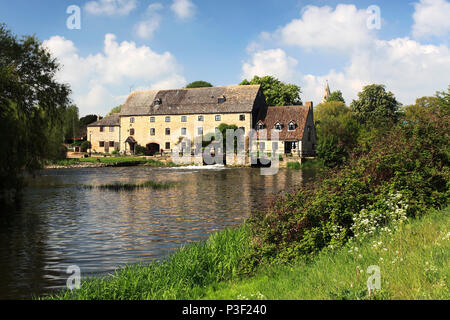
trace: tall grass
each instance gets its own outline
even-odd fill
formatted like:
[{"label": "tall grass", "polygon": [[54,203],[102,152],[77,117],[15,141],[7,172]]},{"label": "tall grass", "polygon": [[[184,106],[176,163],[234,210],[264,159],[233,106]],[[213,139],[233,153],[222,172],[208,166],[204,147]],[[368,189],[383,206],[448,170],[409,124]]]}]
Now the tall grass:
[{"label": "tall grass", "polygon": [[[255,277],[242,280],[211,285],[196,297],[203,299],[288,299],[310,300],[337,299],[398,299],[402,300],[421,299],[450,299],[450,207],[441,211],[433,211],[419,219],[412,219],[394,233],[382,232],[364,242],[357,245],[348,245],[335,251],[324,251],[310,261],[305,259],[292,265],[279,265],[260,269]],[[373,264],[379,266],[381,273],[381,291],[376,291],[369,297],[367,287],[368,274],[366,269]]]},{"label": "tall grass", "polygon": [[196,243],[182,247],[163,261],[151,263],[147,265],[133,265],[117,270],[113,275],[100,278],[92,278],[82,281],[81,288],[73,291],[65,290],[56,295],[51,296],[46,299],[105,300],[177,299],[189,299],[194,296],[198,296],[205,286],[222,281],[231,279],[239,273],[241,257],[245,254],[248,248],[248,230],[245,225],[237,229],[229,229],[212,235],[206,242]]},{"label": "tall grass", "polygon": [[112,191],[131,191],[139,189],[168,189],[177,185],[177,182],[163,182],[147,181],[143,183],[124,183],[118,182],[110,184],[106,184],[95,186],[89,185],[83,187],[89,189],[109,190]]}]

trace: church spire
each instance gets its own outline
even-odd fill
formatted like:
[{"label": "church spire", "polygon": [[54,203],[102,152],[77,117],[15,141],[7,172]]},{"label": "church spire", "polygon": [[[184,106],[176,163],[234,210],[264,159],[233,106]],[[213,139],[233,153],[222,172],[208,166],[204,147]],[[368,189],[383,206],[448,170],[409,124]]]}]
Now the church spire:
[{"label": "church spire", "polygon": [[322,103],[325,103],[329,97],[330,97],[331,93],[328,82],[328,80],[327,80],[323,98]]}]

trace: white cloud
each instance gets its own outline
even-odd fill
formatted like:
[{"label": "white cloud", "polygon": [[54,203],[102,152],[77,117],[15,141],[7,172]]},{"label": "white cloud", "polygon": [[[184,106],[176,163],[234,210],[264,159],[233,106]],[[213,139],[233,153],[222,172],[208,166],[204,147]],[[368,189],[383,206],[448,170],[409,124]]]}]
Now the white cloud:
[{"label": "white cloud", "polygon": [[242,78],[251,79],[255,76],[259,76],[272,75],[284,81],[290,81],[294,79],[294,70],[298,63],[296,60],[286,55],[286,53],[281,49],[274,49],[270,50],[265,50],[254,52],[250,61],[244,63],[242,70]]},{"label": "white cloud", "polygon": [[173,4],[171,6],[172,11],[181,19],[185,20],[191,18],[195,14],[195,10],[196,6],[189,0],[174,0]]},{"label": "white cloud", "polygon": [[309,49],[316,48],[339,50],[349,50],[370,43],[374,38],[374,32],[367,27],[367,23],[369,16],[366,10],[359,10],[353,5],[340,4],[334,9],[328,6],[321,7],[311,6],[307,6],[303,11],[300,19],[295,19],[290,22],[276,31],[272,36],[276,40],[285,45],[297,46]]},{"label": "white cloud", "polygon": [[159,28],[161,21],[161,15],[157,13],[163,9],[163,5],[159,3],[154,3],[149,5],[146,11],[146,19],[140,22],[135,25],[134,30],[137,36],[144,39],[148,39],[152,37],[155,31]]},{"label": "white cloud", "polygon": [[[260,75],[274,75],[285,81],[296,83],[302,87],[303,100],[313,100],[316,104],[321,102],[325,85],[328,79],[332,90],[341,90],[348,103],[357,98],[357,93],[366,85],[374,83],[383,84],[394,93],[399,101],[405,104],[413,103],[417,97],[432,95],[438,90],[447,88],[450,71],[450,49],[445,45],[426,45],[408,38],[399,38],[388,40],[379,40],[375,34],[366,27],[368,16],[366,10],[358,10],[354,5],[338,5],[334,10],[328,6],[322,7],[307,6],[303,11],[300,19],[295,19],[272,33],[262,32],[256,41],[249,44],[247,51],[250,60],[243,63],[243,77],[247,77],[252,73]],[[292,46],[299,47],[299,55],[313,55],[320,51],[322,57],[328,64],[338,56],[339,64],[325,72],[307,74],[303,72],[301,63],[297,63],[297,57],[292,50]],[[443,3],[443,0],[422,0],[423,3]],[[291,47],[289,58],[285,53],[285,47]],[[342,51],[347,55],[342,63]]]},{"label": "white cloud", "polygon": [[361,51],[353,55],[349,64],[341,73],[331,69],[328,74],[322,76],[306,75],[302,78],[303,87],[306,98],[321,102],[325,81],[328,80],[332,90],[341,90],[348,103],[357,98],[357,93],[366,85],[374,83],[385,84],[388,90],[394,93],[399,101],[405,104],[413,103],[417,97],[432,95],[438,90],[445,89],[448,85],[448,74],[450,74],[450,50],[445,46],[423,45],[413,40],[406,38],[399,38],[388,41],[377,40],[372,50]]},{"label": "white cloud", "polygon": [[43,43],[60,62],[62,67],[57,76],[58,80],[71,85],[73,92],[73,99],[80,109],[80,114],[99,113],[106,114],[112,107],[124,102],[121,98],[128,94],[130,86],[161,87],[165,86],[175,88],[183,86],[186,82],[181,73],[181,68],[172,54],[168,52],[158,53],[147,46],[137,47],[135,43],[126,41],[119,43],[113,34],[105,35],[103,52],[83,57],[79,55],[78,50],[72,41],[59,36],[54,36]]},{"label": "white cloud", "polygon": [[117,15],[127,15],[133,10],[137,7],[137,0],[99,0],[95,1],[91,1],[87,2],[85,6],[85,10],[89,13],[95,15],[110,15],[108,16]]},{"label": "white cloud", "polygon": [[450,2],[445,0],[420,0],[420,2],[414,4],[415,10],[413,17],[414,21],[413,30],[413,35],[418,38],[423,38],[431,36],[445,36],[450,34]]}]

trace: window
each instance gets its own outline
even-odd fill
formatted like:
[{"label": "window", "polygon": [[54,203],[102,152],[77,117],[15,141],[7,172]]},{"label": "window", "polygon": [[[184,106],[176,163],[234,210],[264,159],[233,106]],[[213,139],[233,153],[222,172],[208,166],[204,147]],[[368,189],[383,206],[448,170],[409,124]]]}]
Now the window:
[{"label": "window", "polygon": [[135,129],[130,129],[130,134],[132,137],[135,133]]},{"label": "window", "polygon": [[100,141],[99,144],[100,147],[104,147],[105,146],[105,142],[104,141]]},{"label": "window", "polygon": [[260,147],[260,151],[265,151],[265,142],[260,142],[259,147]]},{"label": "window", "polygon": [[154,102],[154,106],[158,106],[162,104],[162,99],[156,99]]},{"label": "window", "polygon": [[292,121],[291,121],[288,126],[288,130],[291,131],[295,131],[296,127],[295,123]]},{"label": "window", "polygon": [[168,115],[165,119],[165,122],[170,122],[171,121],[171,117],[169,116]]},{"label": "window", "polygon": [[202,135],[203,133],[203,129],[204,128],[200,127],[198,129],[198,135]]},{"label": "window", "polygon": [[150,117],[150,121],[151,123],[155,123],[155,117]]},{"label": "window", "polygon": [[109,132],[114,132],[115,127],[114,129],[114,127],[109,127]]},{"label": "window", "polygon": [[258,123],[260,124],[257,124],[257,130],[263,130],[264,129],[264,125],[262,123]]},{"label": "window", "polygon": [[171,148],[170,143],[171,142],[166,142],[165,144],[165,148],[168,150],[170,150],[170,146]]},{"label": "window", "polygon": [[218,103],[220,104],[225,102],[226,101],[226,97],[224,95],[223,97],[219,97],[218,99]]},{"label": "window", "polygon": [[100,132],[104,132],[104,127],[100,127]]},{"label": "window", "polygon": [[221,121],[221,115],[216,115],[215,117],[215,121]]},{"label": "window", "polygon": [[272,145],[272,151],[274,152],[278,151],[278,145],[279,147],[278,142],[273,142]]},{"label": "window", "polygon": [[155,128],[151,128],[150,130],[150,134],[151,136],[155,136],[156,131]]},{"label": "window", "polygon": [[240,115],[239,118],[240,121],[245,121],[246,118],[245,115]]},{"label": "window", "polygon": [[187,116],[182,116],[181,118],[181,122],[187,122]]},{"label": "window", "polygon": [[185,128],[181,128],[181,135],[184,135],[182,136],[186,135],[187,131],[187,129]]},{"label": "window", "polygon": [[172,134],[171,133],[170,128],[166,128],[165,130],[165,134],[168,135]]},{"label": "window", "polygon": [[278,121],[275,125],[275,130],[281,131],[282,129],[282,127],[280,123]]},{"label": "window", "polygon": [[308,133],[308,142],[312,141],[311,140],[311,126],[309,126],[307,127]]},{"label": "window", "polygon": [[198,121],[203,122],[204,120],[204,116],[198,116]]},{"label": "window", "polygon": [[114,147],[114,141],[109,141],[109,147]]},{"label": "window", "polygon": [[130,123],[135,123],[135,118],[133,117],[130,118]]}]

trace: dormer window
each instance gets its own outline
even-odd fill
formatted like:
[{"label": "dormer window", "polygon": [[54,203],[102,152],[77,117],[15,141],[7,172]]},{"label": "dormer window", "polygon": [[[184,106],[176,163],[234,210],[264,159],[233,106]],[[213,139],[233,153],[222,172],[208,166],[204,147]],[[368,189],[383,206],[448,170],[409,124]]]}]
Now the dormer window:
[{"label": "dormer window", "polygon": [[218,98],[218,103],[220,104],[225,102],[226,101],[226,97],[224,96]]},{"label": "dormer window", "polygon": [[282,129],[282,125],[278,122],[277,122],[274,127],[276,129],[274,130],[281,131]]},{"label": "dormer window", "polygon": [[157,106],[158,106],[162,104],[162,99],[157,99],[154,101],[154,105]]},{"label": "dormer window", "polygon": [[296,127],[296,125],[294,121],[291,121],[288,126],[288,130],[291,131],[295,131]]},{"label": "dormer window", "polygon": [[257,126],[257,130],[260,131],[264,129],[264,125],[262,123],[258,123]]}]

